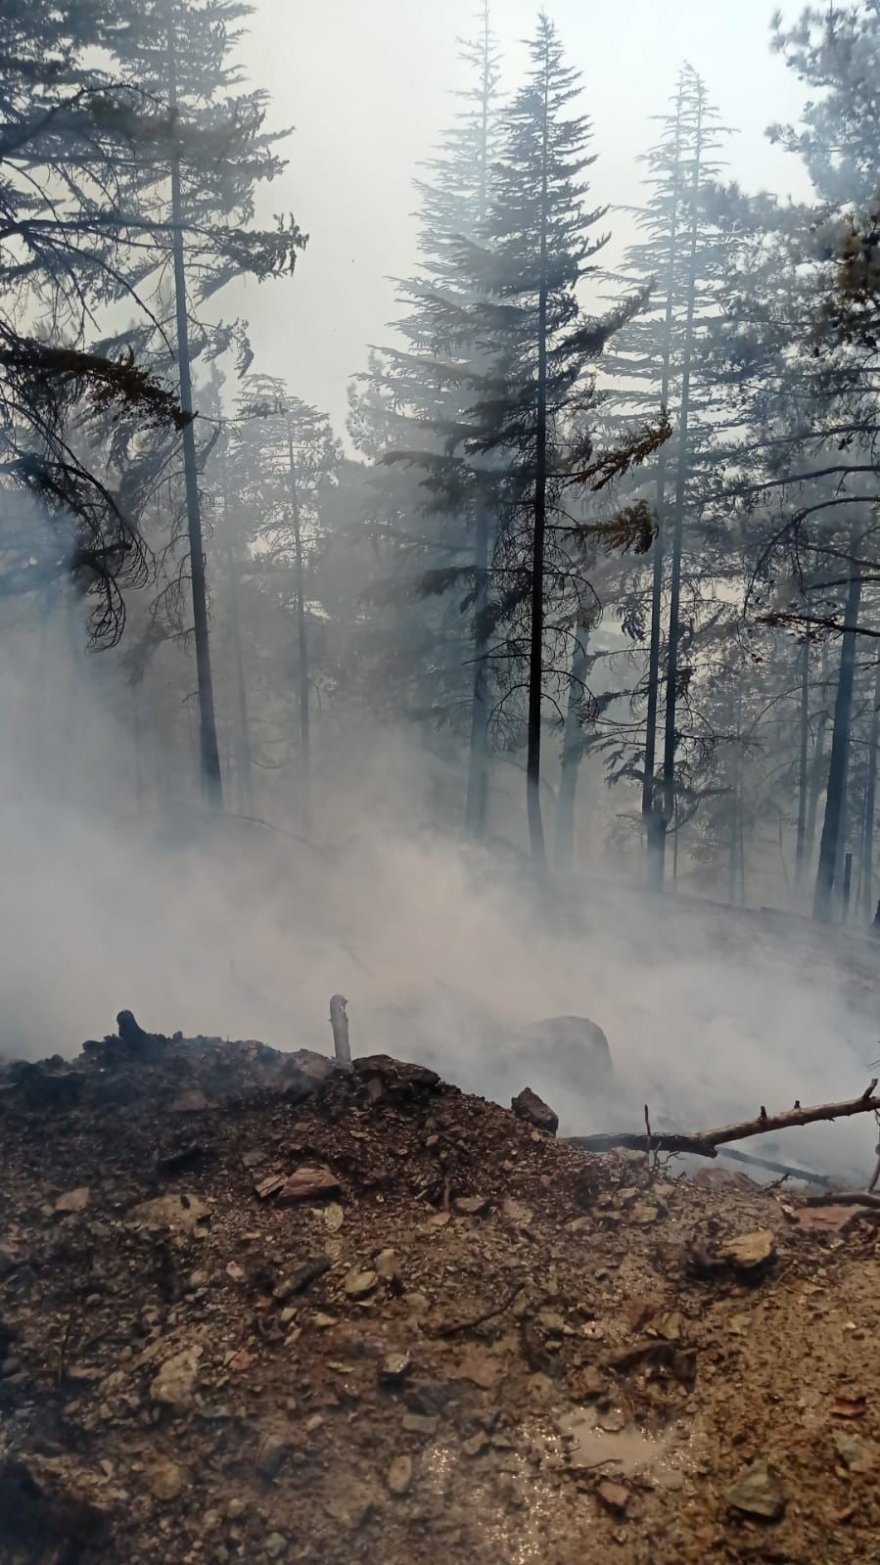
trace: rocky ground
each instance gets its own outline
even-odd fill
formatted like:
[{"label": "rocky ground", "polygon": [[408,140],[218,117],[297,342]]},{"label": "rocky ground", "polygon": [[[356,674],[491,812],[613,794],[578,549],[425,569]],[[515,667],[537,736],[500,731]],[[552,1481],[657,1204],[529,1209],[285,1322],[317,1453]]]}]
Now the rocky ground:
[{"label": "rocky ground", "polygon": [[879,1558],[880,1371],[875,1338],[880,1280],[874,1209],[812,1206],[787,1183],[766,1189],[712,1166],[696,1179],[638,1156],[587,1157],[506,1109],[462,1094],[426,1070],[374,1057],[342,1077],[317,1055],[281,1056],[257,1044],[150,1038],[125,1018],[120,1036],[87,1046],[80,1060],[0,1071],[0,1562],[4,1565],[210,1565],[231,1561],[481,1565],[704,1564],[717,1561],[866,1562]]}]

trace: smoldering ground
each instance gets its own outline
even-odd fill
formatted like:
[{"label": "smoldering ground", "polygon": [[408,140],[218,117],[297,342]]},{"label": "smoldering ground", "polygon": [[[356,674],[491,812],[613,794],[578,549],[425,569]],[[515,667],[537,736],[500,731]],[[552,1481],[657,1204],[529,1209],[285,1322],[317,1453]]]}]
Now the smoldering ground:
[{"label": "smoldering ground", "polygon": [[[282,1048],[331,1048],[327,1000],[337,990],[349,997],[353,1048],[430,1061],[463,1087],[495,1097],[508,1089],[507,1045],[517,1028],[546,1016],[573,1013],[592,1017],[611,1040],[616,1080],[611,1100],[597,1096],[586,1080],[536,1065],[531,1084],[556,1103],[566,1132],[640,1128],[646,1102],[655,1121],[693,1130],[790,1105],[858,1095],[877,1055],[875,951],[867,936],[820,938],[809,926],[589,881],[540,892],[499,856],[422,827],[413,800],[426,796],[426,761],[388,735],[368,748],[364,736],[321,783],[321,822],[313,847],[286,830],[236,818],[213,818],[190,799],[157,814],[137,808],[129,739],[111,715],[101,657],[78,659],[76,680],[59,692],[49,642],[28,634],[0,677],[0,861],[3,867],[3,980],[0,998],[0,1050],[8,1056],[77,1052],[82,1039],[106,1032],[120,1007],[129,1007],[150,1030],[258,1038]],[[873,1126],[856,1121],[788,1133],[783,1155],[837,1172],[863,1172],[872,1164]]]}]

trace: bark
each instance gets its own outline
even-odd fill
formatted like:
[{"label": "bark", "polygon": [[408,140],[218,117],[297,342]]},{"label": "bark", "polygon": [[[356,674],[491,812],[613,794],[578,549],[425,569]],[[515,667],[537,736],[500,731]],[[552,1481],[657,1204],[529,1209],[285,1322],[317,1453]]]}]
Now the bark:
[{"label": "bark", "polygon": [[[836,695],[825,810],[812,914],[817,922],[828,923],[832,920],[835,877],[842,843],[852,716],[856,645],[856,632],[848,631],[843,635]],[[861,593],[861,574],[857,564],[853,563],[851,580],[847,591],[846,622],[852,624],[857,622]],[[854,546],[851,553],[856,557],[857,551]]]},{"label": "bark", "polygon": [[294,539],[294,579],[298,650],[298,697],[300,740],[300,771],[301,799],[300,820],[304,833],[308,836],[311,831],[311,732],[310,709],[310,671],[307,626],[301,520],[291,420],[289,412],[287,418],[287,431],[289,466],[289,481]]},{"label": "bark", "polygon": [[579,616],[575,624],[569,693],[563,741],[560,778],[557,801],[555,852],[557,870],[563,872],[571,867],[574,847],[574,817],[578,775],[583,746],[579,708],[585,686],[588,661],[589,625]]},{"label": "bark", "polygon": [[[218,808],[222,806],[222,787],[210,651],[207,588],[195,438],[183,229],[183,207],[179,156],[175,152],[171,164],[171,210],[172,248],[180,406],[188,418],[182,433],[186,503],[198,693],[200,773],[203,790],[210,803]],[[175,49],[173,33],[169,28],[169,97],[172,114],[177,107]]]},{"label": "bark", "polygon": [[868,749],[865,806],[863,824],[861,860],[861,889],[860,908],[865,920],[870,922],[874,912],[874,835],[876,810],[877,754],[880,737],[880,661],[878,661],[875,676]]},{"label": "bark", "polygon": [[687,441],[690,409],[690,387],[695,331],[697,262],[699,230],[699,195],[702,172],[702,120],[699,116],[695,140],[687,304],[679,418],[679,438],[672,538],[669,637],[666,677],[666,703],[664,737],[663,790],[664,805],[662,833],[658,831],[658,851],[661,855],[657,878],[662,888],[666,832],[675,815],[675,763],[678,739],[676,726],[680,638],[680,610],[685,496],[688,467]]},{"label": "bark", "polygon": [[232,542],[227,480],[225,444],[221,453],[224,544],[228,582],[230,631],[232,647],[236,698],[236,726],[235,763],[238,791],[238,805],[240,813],[252,815],[254,807],[252,750],[250,736],[248,704],[244,666],[238,586],[238,564],[235,558]]},{"label": "bark", "polygon": [[467,829],[479,839],[485,835],[488,809],[488,731],[489,727],[488,650],[488,632],[487,621],[488,607],[489,517],[482,507],[477,518],[475,546],[475,614],[473,647],[474,669],[466,819]]},{"label": "bark", "polygon": [[[655,497],[658,531],[653,550],[652,588],[648,671],[646,729],[642,803],[642,813],[646,831],[647,876],[650,889],[661,889],[663,880],[663,828],[656,811],[656,756],[660,663],[662,603],[665,550],[663,529],[667,470],[667,447],[664,442],[658,457],[658,471]],[[675,297],[675,270],[677,261],[679,188],[677,179],[681,145],[681,99],[679,99],[675,151],[676,180],[670,229],[669,270],[666,300],[660,400],[662,410],[667,412],[671,377],[672,329]]]},{"label": "bark", "polygon": [[527,769],[527,805],[531,852],[536,867],[542,871],[547,864],[540,793],[543,683],[544,597],[548,426],[547,411],[548,338],[548,220],[549,84],[545,78],[542,160],[542,186],[538,325],[537,406],[531,597],[531,625],[529,669]]},{"label": "bark", "polygon": [[802,882],[806,865],[807,823],[809,783],[809,706],[810,640],[808,636],[805,640],[802,652],[800,707],[799,720],[799,748],[798,803],[795,870],[795,884],[799,886]]}]

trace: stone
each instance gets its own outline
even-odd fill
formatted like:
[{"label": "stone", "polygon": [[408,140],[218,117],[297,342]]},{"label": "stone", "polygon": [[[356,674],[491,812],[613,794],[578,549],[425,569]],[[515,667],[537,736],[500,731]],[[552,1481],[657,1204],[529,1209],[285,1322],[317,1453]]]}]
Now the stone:
[{"label": "stone", "polygon": [[283,1205],[319,1199],[327,1199],[340,1194],[340,1182],[325,1165],[309,1166],[304,1164],[284,1181],[277,1193],[278,1204]]},{"label": "stone", "polygon": [[254,1168],[265,1162],[267,1154],[261,1149],[252,1149],[242,1154],[241,1159],[242,1166],[247,1170]]},{"label": "stone", "polygon": [[541,1020],[519,1031],[514,1040],[517,1060],[540,1073],[576,1086],[581,1090],[607,1091],[612,1086],[614,1074],[611,1053],[607,1037],[601,1027],[587,1017],[572,1015],[562,1015]]},{"label": "stone", "polygon": [[280,1560],[287,1551],[289,1546],[287,1538],[280,1533],[274,1532],[267,1537],[265,1544],[265,1553],[269,1560]]},{"label": "stone", "polygon": [[764,1460],[757,1460],[743,1472],[738,1480],[728,1491],[727,1498],[730,1509],[737,1514],[772,1523],[780,1521],[785,1514],[786,1504],[784,1492],[776,1476]]},{"label": "stone", "polygon": [[761,1230],[725,1241],[717,1249],[718,1261],[745,1272],[754,1272],[762,1270],[772,1264],[776,1259],[775,1236],[771,1230]]},{"label": "stone", "polygon": [[375,1257],[373,1262],[374,1268],[379,1277],[387,1281],[393,1280],[399,1273],[399,1266],[397,1254],[393,1249],[387,1248],[378,1253]]},{"label": "stone", "polygon": [[56,1213],[61,1214],[81,1213],[88,1207],[90,1199],[90,1187],[79,1187],[65,1193],[56,1200],[54,1208]]},{"label": "stone", "polygon": [[170,1502],[178,1498],[184,1490],[188,1480],[188,1475],[182,1467],[167,1459],[159,1459],[148,1468],[146,1474],[147,1483],[151,1493],[155,1498],[163,1502]]},{"label": "stone", "polygon": [[364,1484],[348,1480],[342,1488],[325,1502],[325,1510],[329,1517],[347,1530],[356,1531],[365,1523],[374,1507],[376,1498],[372,1491]]},{"label": "stone", "polygon": [[344,1209],[336,1202],[331,1202],[325,1209],[323,1214],[324,1226],[329,1233],[336,1234],[342,1229],[344,1222]]},{"label": "stone", "polygon": [[836,1452],[845,1467],[850,1471],[857,1474],[865,1474],[873,1471],[877,1465],[877,1448],[872,1443],[846,1431],[838,1430],[833,1433],[833,1441]]},{"label": "stone", "polygon": [[348,1274],[344,1283],[345,1293],[351,1298],[357,1300],[366,1298],[375,1290],[378,1284],[378,1276],[375,1271],[367,1270],[363,1271],[354,1267]]},{"label": "stone", "polygon": [[182,1093],[174,1099],[168,1107],[168,1112],[177,1115],[204,1112],[211,1108],[212,1104],[203,1090],[196,1088]]},{"label": "stone", "polygon": [[534,1092],[526,1086],[512,1101],[512,1111],[522,1120],[555,1137],[559,1124],[558,1115]]},{"label": "stone", "polygon": [[225,1514],[229,1520],[234,1521],[241,1519],[247,1512],[247,1503],[240,1498],[234,1497],[227,1502]]},{"label": "stone", "polygon": [[475,1459],[484,1453],[490,1446],[490,1440],[485,1431],[481,1431],[464,1442],[462,1448],[465,1455],[471,1459]]},{"label": "stone", "polygon": [[180,1411],[193,1407],[202,1349],[196,1345],[184,1349],[165,1361],[150,1386],[150,1396],[156,1402]]},{"label": "stone", "polygon": [[161,1196],[135,1206],[130,1215],[131,1221],[140,1226],[165,1227],[182,1232],[193,1232],[199,1225],[208,1221],[211,1215],[211,1209],[196,1197],[185,1193]]},{"label": "stone", "polygon": [[502,1210],[505,1218],[516,1226],[525,1229],[529,1228],[533,1221],[533,1212],[529,1207],[513,1198],[508,1198],[504,1201]]},{"label": "stone", "polygon": [[465,1216],[483,1216],[489,1209],[490,1203],[487,1198],[478,1196],[456,1198],[455,1205],[456,1213]]},{"label": "stone", "polygon": [[331,1269],[331,1262],[327,1256],[320,1256],[309,1259],[293,1273],[291,1277],[280,1283],[273,1291],[273,1298],[276,1303],[285,1304],[293,1297],[300,1295]]},{"label": "stone", "polygon": [[595,1494],[607,1511],[618,1516],[625,1515],[630,1499],[629,1491],[621,1484],[609,1479],[603,1479],[597,1486]]},{"label": "stone", "polygon": [[270,1481],[274,1479],[281,1469],[291,1450],[291,1444],[282,1434],[274,1433],[266,1436],[260,1447],[257,1460],[257,1470],[261,1476]]},{"label": "stone", "polygon": [[450,1379],[467,1381],[484,1390],[494,1390],[505,1377],[505,1366],[501,1359],[473,1349],[465,1355],[459,1366],[450,1372]]},{"label": "stone", "polygon": [[408,1455],[402,1455],[393,1460],[386,1476],[386,1481],[388,1488],[392,1494],[398,1497],[403,1497],[408,1493],[412,1484],[413,1474],[413,1465],[412,1458]]},{"label": "stone", "polygon": [[409,1354],[404,1352],[393,1352],[386,1355],[379,1368],[378,1376],[380,1384],[392,1387],[399,1386],[411,1371],[412,1362]]},{"label": "stone", "polygon": [[412,1413],[406,1413],[403,1419],[403,1428],[405,1432],[430,1437],[436,1435],[439,1425],[439,1416],[428,1416]]}]

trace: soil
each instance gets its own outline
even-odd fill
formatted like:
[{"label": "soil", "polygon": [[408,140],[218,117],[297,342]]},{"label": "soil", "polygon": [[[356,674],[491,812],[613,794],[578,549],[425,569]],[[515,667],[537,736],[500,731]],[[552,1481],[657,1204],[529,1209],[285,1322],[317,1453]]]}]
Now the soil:
[{"label": "soil", "polygon": [[6,1068],[0,1077],[0,1553],[2,1565],[213,1565],[231,1561],[475,1565],[692,1565],[741,1560],[864,1564],[880,1557],[880,1377],[875,1339],[880,1276],[875,1209],[807,1206],[801,1187],[759,1185],[710,1165],[695,1178],[641,1156],[586,1156],[503,1107],[464,1095],[426,1070],[378,1056],[340,1075],[319,1055],[282,1056],[255,1043],[153,1038],[126,1023],[120,1036],[87,1046],[77,1062]]}]

